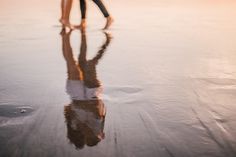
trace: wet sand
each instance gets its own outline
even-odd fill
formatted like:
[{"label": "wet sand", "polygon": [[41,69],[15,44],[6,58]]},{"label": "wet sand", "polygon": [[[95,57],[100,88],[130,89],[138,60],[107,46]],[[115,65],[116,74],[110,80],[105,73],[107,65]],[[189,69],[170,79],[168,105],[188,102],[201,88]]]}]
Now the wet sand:
[{"label": "wet sand", "polygon": [[[105,1],[116,20],[113,26],[108,32],[112,38],[108,38],[100,29],[105,22],[102,16],[93,4],[89,1],[88,27],[84,35],[78,29],[69,34],[60,34],[61,28],[58,23],[59,15],[59,1],[22,0],[21,2],[14,0],[2,0],[0,4],[0,132],[0,157],[72,157],[76,156],[85,157],[159,157],[236,157],[236,151],[236,20],[235,1],[191,1],[177,0],[173,2],[155,0],[127,2],[123,0]],[[72,17],[73,23],[78,23],[78,16],[75,5]],[[87,44],[87,52],[83,51]],[[88,60],[84,61],[83,54]],[[104,113],[103,104],[106,109]]]}]

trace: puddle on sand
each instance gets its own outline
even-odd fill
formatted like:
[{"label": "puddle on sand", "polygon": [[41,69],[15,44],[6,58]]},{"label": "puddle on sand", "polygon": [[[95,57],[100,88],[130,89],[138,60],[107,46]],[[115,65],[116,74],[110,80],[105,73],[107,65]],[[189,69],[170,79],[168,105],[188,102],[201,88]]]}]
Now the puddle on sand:
[{"label": "puddle on sand", "polygon": [[0,117],[10,118],[14,118],[18,117],[27,116],[35,110],[32,107],[23,105],[24,106],[12,105],[0,105]]}]

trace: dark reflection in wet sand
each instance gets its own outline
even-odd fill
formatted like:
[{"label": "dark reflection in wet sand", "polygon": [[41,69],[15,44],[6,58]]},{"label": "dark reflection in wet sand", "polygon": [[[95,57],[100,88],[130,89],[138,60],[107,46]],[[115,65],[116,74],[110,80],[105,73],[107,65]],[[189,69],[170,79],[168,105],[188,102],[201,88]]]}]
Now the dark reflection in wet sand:
[{"label": "dark reflection in wet sand", "polygon": [[106,49],[110,42],[111,38],[110,34],[104,33],[106,37],[106,41],[105,42],[97,53],[93,59],[87,60],[87,49],[86,32],[81,30],[81,42],[80,53],[78,59],[78,63],[73,57],[73,51],[70,42],[71,31],[67,33],[64,28],[61,33],[63,46],[62,45],[63,54],[67,64],[67,68],[68,76],[66,87],[67,92],[71,99],[71,103],[64,107],[64,112],[67,129],[67,136],[70,142],[75,145],[76,148],[81,149],[85,146],[95,146],[105,137],[104,132],[104,126],[106,111],[105,106],[101,98],[101,94],[102,90],[101,82],[97,79],[96,68],[99,61],[103,56]]}]

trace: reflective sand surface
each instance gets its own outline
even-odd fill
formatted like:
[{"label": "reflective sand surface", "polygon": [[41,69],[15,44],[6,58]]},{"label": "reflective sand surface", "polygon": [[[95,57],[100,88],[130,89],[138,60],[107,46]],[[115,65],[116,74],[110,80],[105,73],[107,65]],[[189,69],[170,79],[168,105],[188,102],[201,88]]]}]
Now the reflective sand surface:
[{"label": "reflective sand surface", "polygon": [[[54,156],[63,157],[71,157],[75,156],[86,157],[195,157],[234,157],[236,153],[236,32],[236,20],[235,1],[192,1],[177,0],[173,2],[169,1],[139,0],[132,2],[114,0],[105,2],[114,16],[116,20],[112,28],[105,35],[100,29],[104,25],[104,20],[99,12],[93,4],[89,2],[88,28],[84,34],[77,30],[69,34],[61,32],[61,28],[58,22],[59,14],[59,1],[22,0],[21,2],[14,0],[1,0],[0,5],[0,134],[0,157],[50,157]],[[75,3],[72,20],[75,24],[79,22]]]}]

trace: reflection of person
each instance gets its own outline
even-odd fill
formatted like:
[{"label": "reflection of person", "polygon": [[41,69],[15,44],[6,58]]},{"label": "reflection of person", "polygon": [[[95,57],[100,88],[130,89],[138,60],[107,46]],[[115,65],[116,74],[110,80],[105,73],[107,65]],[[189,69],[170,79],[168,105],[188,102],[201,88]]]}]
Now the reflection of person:
[{"label": "reflection of person", "polygon": [[67,86],[66,85],[68,95],[70,96],[72,101],[69,105],[65,106],[64,111],[67,127],[67,136],[71,143],[72,143],[78,148],[82,149],[85,145],[90,146],[94,146],[104,138],[104,131],[103,133],[106,110],[105,112],[105,106],[100,96],[102,90],[100,81],[97,79],[96,70],[96,66],[98,62],[102,57],[106,49],[110,42],[111,38],[109,34],[105,34],[106,36],[106,41],[93,59],[89,60],[86,59],[87,48],[86,37],[86,33],[81,31],[81,45],[78,63],[78,65],[74,59],[72,49],[70,45],[70,36],[71,32],[67,33],[62,30],[63,54],[66,61],[68,73]]},{"label": "reflection of person", "polygon": [[[63,27],[67,27],[71,29],[77,28],[82,29],[84,29],[86,26],[86,10],[87,12],[86,0],[80,0],[80,5],[81,17],[81,21],[80,25],[76,26],[71,25],[69,21],[69,18],[72,5],[73,0],[62,0],[61,3],[61,13],[62,13],[60,21],[62,23]],[[103,0],[93,0],[93,1],[99,8],[103,14],[106,19],[106,23],[103,29],[108,29],[110,27],[114,20],[113,19],[108,12],[105,6],[102,1]]]}]

